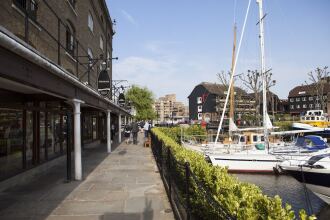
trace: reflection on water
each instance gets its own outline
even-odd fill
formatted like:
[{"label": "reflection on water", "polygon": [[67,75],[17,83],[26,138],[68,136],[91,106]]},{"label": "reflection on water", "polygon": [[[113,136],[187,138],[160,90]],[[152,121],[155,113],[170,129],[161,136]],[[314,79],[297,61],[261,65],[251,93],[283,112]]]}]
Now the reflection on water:
[{"label": "reflection on water", "polygon": [[[282,198],[283,204],[288,203],[290,204],[297,215],[300,209],[305,209],[307,213],[310,209],[307,202],[305,193],[303,185],[290,176],[282,175],[278,176],[274,175],[234,174],[241,181],[246,182],[253,183],[261,188],[266,195],[273,196],[278,195]],[[330,218],[330,207],[324,202],[312,193],[311,191],[307,190],[309,199],[312,206],[312,212],[324,217],[326,214],[329,220]]]}]

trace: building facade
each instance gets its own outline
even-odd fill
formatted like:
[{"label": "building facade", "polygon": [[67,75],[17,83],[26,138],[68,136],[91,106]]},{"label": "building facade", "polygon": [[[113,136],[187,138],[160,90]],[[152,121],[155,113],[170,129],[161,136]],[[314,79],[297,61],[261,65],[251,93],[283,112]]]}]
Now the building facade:
[{"label": "building facade", "polygon": [[[298,86],[289,91],[288,99],[289,111],[291,115],[298,115],[303,114],[308,110],[324,110],[324,112],[330,114],[330,108],[328,99],[330,92],[330,84],[328,80],[324,85],[323,92],[323,94],[317,95],[316,87],[312,84],[310,85],[306,85]],[[323,107],[322,103],[324,103]],[[323,99],[323,101],[320,100]]]},{"label": "building facade", "polygon": [[187,120],[188,116],[188,108],[183,103],[176,100],[176,95],[174,94],[169,94],[162,97],[161,97],[155,101],[154,106],[155,111],[157,116],[157,123],[177,123],[184,122]]},{"label": "building facade", "polygon": [[[214,83],[203,82],[195,87],[191,93],[188,97],[189,101],[189,119],[193,121],[217,122],[220,120],[220,116],[221,112],[224,107],[227,91],[226,86]],[[254,104],[255,102],[251,95],[247,94],[243,89],[236,87],[234,88],[235,94],[235,115],[239,116],[245,114],[254,114]],[[226,111],[228,112],[229,108],[228,104]]]},{"label": "building facade", "polygon": [[[119,128],[124,119],[130,117],[129,112],[112,102],[110,90],[104,97],[98,91],[98,75],[105,70],[109,79],[109,88],[111,88],[112,72],[112,38],[114,34],[113,25],[105,0],[94,1],[90,0],[82,1],[68,0],[52,1],[40,0],[8,0],[0,2],[0,93],[1,97],[0,104],[0,181],[9,178],[54,159],[65,155],[70,156],[73,150],[75,166],[75,179],[82,180],[82,162],[81,154],[84,144],[95,141],[105,141],[109,152],[111,151],[110,130],[110,122],[115,124]],[[121,132],[117,137],[121,142]]]}]

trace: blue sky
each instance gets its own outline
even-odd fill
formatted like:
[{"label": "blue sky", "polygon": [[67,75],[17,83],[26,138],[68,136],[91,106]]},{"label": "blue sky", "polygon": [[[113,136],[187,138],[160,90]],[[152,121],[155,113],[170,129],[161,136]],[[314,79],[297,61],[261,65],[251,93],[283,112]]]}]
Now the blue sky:
[{"label": "blue sky", "polygon": [[[238,40],[241,33],[248,0],[126,0],[107,0],[111,17],[117,21],[116,30],[113,41],[113,57],[119,56],[119,60],[113,62],[113,78],[129,80],[129,84],[145,86],[153,92],[157,98],[166,94],[176,93],[178,100],[187,103],[187,97],[196,85],[202,82],[219,82],[216,73],[230,70],[233,39],[233,25],[235,17],[238,28]],[[268,13],[265,19],[265,40],[266,62],[267,69],[272,68],[273,77],[278,83],[271,89],[282,98],[287,98],[289,90],[295,86],[303,84],[308,78],[307,73],[317,67],[322,67],[330,65],[330,0],[264,0],[264,13]],[[237,63],[237,74],[245,72],[249,69],[260,69],[258,32],[259,28],[256,24],[258,20],[258,5],[252,0],[245,33]]]}]

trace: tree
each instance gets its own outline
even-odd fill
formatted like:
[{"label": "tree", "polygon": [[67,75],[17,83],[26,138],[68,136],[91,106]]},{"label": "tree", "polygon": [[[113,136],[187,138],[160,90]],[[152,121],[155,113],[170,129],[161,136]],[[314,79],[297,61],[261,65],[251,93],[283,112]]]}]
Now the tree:
[{"label": "tree", "polygon": [[[247,88],[248,89],[252,91],[255,99],[255,112],[256,118],[258,119],[258,123],[260,126],[260,114],[261,94],[260,96],[262,89],[262,77],[258,70],[248,70],[246,76],[242,73],[239,77]],[[266,90],[268,97],[269,95],[269,88],[275,85],[276,81],[272,79],[272,75],[273,74],[268,71],[266,73]],[[272,105],[274,104],[272,100]],[[275,106],[271,107],[274,108],[274,107]]]},{"label": "tree", "polygon": [[154,119],[156,118],[156,114],[152,106],[154,102],[154,97],[152,92],[146,88],[142,88],[138,86],[134,85],[126,92],[126,97],[128,101],[130,101],[132,107],[136,109],[136,114],[135,118],[138,120],[149,120]]},{"label": "tree", "polygon": [[314,106],[317,106],[317,109],[323,109],[321,110],[325,111],[326,104],[326,100],[323,97],[325,84],[328,83],[327,77],[329,76],[329,72],[327,71],[328,67],[326,66],[322,69],[318,67],[313,71],[308,72],[309,80],[313,83],[309,85],[305,82],[308,86],[311,86],[312,90],[312,94],[316,96],[315,104],[317,104]]},{"label": "tree", "polygon": [[260,125],[259,117],[260,115],[260,93],[262,86],[262,82],[260,78],[260,73],[256,70],[254,71],[248,70],[246,76],[244,75],[240,75],[239,77],[247,88],[253,92],[255,100],[254,106],[255,108],[255,115],[258,120],[258,124]]}]

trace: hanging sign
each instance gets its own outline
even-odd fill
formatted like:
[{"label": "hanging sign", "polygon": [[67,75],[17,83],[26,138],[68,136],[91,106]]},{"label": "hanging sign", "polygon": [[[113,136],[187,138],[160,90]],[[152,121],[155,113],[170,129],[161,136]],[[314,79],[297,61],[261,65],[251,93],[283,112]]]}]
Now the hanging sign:
[{"label": "hanging sign", "polygon": [[125,97],[124,93],[120,93],[118,98],[118,102],[120,106],[124,106],[126,101],[125,102]]},{"label": "hanging sign", "polygon": [[102,70],[99,74],[98,81],[98,92],[103,96],[107,96],[110,92],[111,87],[110,86],[110,78],[107,71],[106,70]]}]

